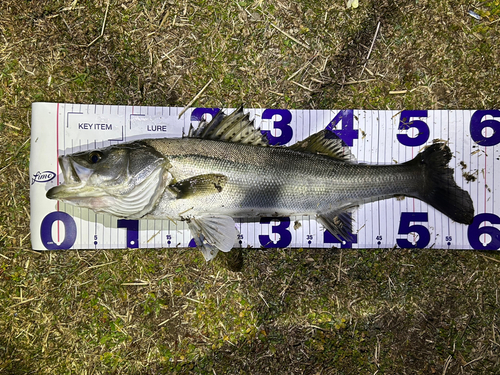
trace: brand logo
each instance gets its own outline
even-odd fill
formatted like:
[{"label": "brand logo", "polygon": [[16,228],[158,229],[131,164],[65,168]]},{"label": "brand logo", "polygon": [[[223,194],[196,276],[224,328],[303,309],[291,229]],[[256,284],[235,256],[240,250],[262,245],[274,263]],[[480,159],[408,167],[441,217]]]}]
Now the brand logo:
[{"label": "brand logo", "polygon": [[48,182],[55,178],[56,174],[54,172],[50,171],[44,171],[42,172],[38,171],[37,173],[33,175],[32,180],[32,185],[36,182]]}]

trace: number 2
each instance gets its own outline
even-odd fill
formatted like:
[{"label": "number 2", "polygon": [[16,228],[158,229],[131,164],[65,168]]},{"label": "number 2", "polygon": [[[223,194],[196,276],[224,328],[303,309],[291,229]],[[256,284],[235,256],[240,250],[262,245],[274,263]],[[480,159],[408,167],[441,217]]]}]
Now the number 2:
[{"label": "number 2", "polygon": [[213,117],[221,110],[218,108],[195,108],[192,112],[190,118],[191,121],[201,121],[204,115],[207,114],[211,115],[213,119]]}]

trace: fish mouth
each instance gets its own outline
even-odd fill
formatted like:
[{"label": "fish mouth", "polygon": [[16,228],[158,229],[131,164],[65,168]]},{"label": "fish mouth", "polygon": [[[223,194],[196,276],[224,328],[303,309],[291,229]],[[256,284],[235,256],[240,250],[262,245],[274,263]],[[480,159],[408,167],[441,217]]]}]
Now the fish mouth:
[{"label": "fish mouth", "polygon": [[80,184],[82,181],[78,172],[76,166],[77,166],[70,157],[66,156],[61,156],[57,159],[59,160],[59,164],[61,168],[64,179],[64,183],[67,185],[74,184]]},{"label": "fish mouth", "polygon": [[95,196],[96,192],[94,188],[86,188],[86,181],[93,171],[80,165],[67,156],[60,156],[58,159],[64,180],[63,184],[54,187],[48,190],[46,194],[47,198],[61,200],[70,200],[76,196],[80,197],[91,196]]},{"label": "fish mouth", "polygon": [[81,195],[82,190],[83,186],[81,185],[69,185],[61,184],[63,185],[56,186],[48,190],[45,196],[50,199],[65,200],[69,200],[77,194]]},{"label": "fish mouth", "polygon": [[48,190],[46,194],[46,198],[52,199],[68,201],[77,200],[81,200],[84,198],[95,198],[107,195],[106,193],[100,189],[93,187],[89,187],[82,183],[79,184],[62,184],[54,187]]}]

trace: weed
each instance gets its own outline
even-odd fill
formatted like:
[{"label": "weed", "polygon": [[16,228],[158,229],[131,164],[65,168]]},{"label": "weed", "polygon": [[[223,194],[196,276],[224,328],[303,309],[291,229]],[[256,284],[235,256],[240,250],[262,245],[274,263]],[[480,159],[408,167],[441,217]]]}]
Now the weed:
[{"label": "weed", "polygon": [[[29,250],[29,184],[30,106],[33,101],[83,102],[109,104],[184,106],[212,77],[214,81],[194,105],[210,107],[230,106],[304,108],[431,109],[498,108],[500,91],[499,4],[497,0],[478,1],[473,9],[483,18],[480,22],[468,15],[469,1],[360,1],[359,8],[346,10],[343,2],[304,0],[289,3],[278,1],[111,1],[106,19],[107,1],[78,1],[28,2],[5,0],[0,3],[2,44],[0,53],[0,373],[315,373],[348,374],[371,373],[499,373],[499,258],[498,254],[436,250],[343,250],[341,262],[338,249],[243,249],[244,266],[240,274],[228,270],[220,260],[206,264],[199,252],[190,249],[36,252]],[[379,21],[381,28],[368,61],[367,54]]]}]

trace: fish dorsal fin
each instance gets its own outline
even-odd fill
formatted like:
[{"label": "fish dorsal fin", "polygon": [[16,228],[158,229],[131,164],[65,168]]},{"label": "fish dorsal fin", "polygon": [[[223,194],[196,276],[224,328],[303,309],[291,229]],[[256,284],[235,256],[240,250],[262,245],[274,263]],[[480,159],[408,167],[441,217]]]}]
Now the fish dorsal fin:
[{"label": "fish dorsal fin", "polygon": [[326,213],[318,214],[316,217],[319,222],[334,236],[342,243],[343,240],[350,241],[352,240],[352,213],[349,211],[331,211]]},{"label": "fish dorsal fin", "polygon": [[261,133],[260,129],[256,129],[254,125],[254,121],[249,119],[249,114],[244,114],[242,105],[230,115],[226,115],[221,109],[209,123],[202,121],[196,130],[191,125],[188,135],[191,138],[198,138],[214,140],[263,146],[270,146],[265,134]]},{"label": "fish dorsal fin", "polygon": [[195,242],[202,252],[206,260],[208,261],[214,258],[219,250],[225,252],[230,251],[234,245],[238,234],[236,229],[234,220],[231,217],[223,215],[209,215],[188,219],[187,223]]},{"label": "fish dorsal fin", "polygon": [[197,175],[184,180],[179,181],[173,184],[169,185],[169,188],[177,194],[177,199],[183,199],[203,195],[221,193],[227,181],[227,176],[220,174],[206,174],[204,175]]},{"label": "fish dorsal fin", "polygon": [[354,155],[351,152],[348,146],[334,133],[324,128],[322,131],[316,133],[301,141],[296,143],[288,148],[296,151],[307,152],[317,154],[322,154],[336,159],[340,161],[353,163],[356,162]]}]

